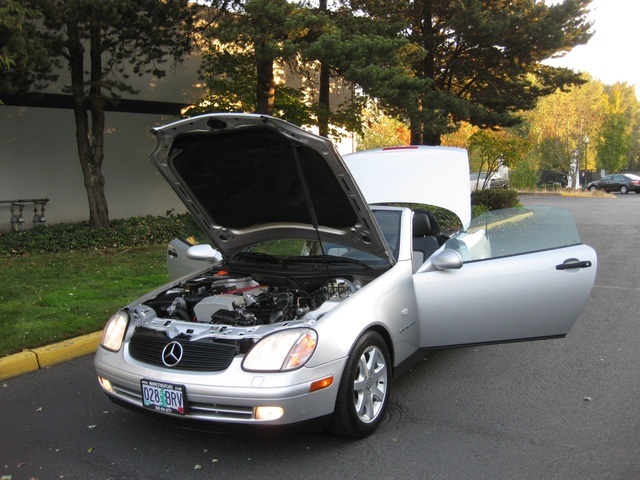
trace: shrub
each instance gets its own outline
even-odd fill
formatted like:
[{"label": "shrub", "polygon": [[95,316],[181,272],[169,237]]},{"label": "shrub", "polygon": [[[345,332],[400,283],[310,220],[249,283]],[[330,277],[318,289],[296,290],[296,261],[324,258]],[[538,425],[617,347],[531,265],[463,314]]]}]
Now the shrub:
[{"label": "shrub", "polygon": [[538,188],[539,176],[538,178],[537,167],[533,162],[526,161],[509,170],[509,182],[512,187],[522,190],[534,190]]},{"label": "shrub", "polygon": [[478,205],[472,205],[471,210],[472,208],[472,218],[473,218],[477,217],[489,211],[489,208],[485,205],[480,204]]},{"label": "shrub", "polygon": [[110,248],[150,245],[166,243],[176,237],[187,237],[200,235],[200,230],[189,214],[175,214],[169,211],[165,216],[152,216],[136,217],[111,221],[108,228],[93,228],[86,222],[72,224],[66,223],[35,227],[25,231],[0,233],[0,255],[7,256],[19,256],[40,253],[55,253],[65,251],[73,251],[94,249],[99,250]]},{"label": "shrub", "polygon": [[471,198],[472,206],[484,205],[489,210],[497,210],[507,208],[515,207],[520,205],[518,194],[517,190],[509,189],[485,189],[481,190],[472,191]]}]

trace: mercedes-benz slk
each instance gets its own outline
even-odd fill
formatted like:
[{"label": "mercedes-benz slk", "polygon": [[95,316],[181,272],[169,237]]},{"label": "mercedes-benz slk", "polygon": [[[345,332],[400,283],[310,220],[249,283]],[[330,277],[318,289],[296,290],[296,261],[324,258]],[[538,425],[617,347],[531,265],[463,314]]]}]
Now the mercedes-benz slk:
[{"label": "mercedes-benz slk", "polygon": [[[331,142],[279,119],[249,114],[212,114],[181,120],[153,130],[158,142],[150,158],[200,226],[208,242],[192,246],[177,239],[168,246],[168,261],[171,271],[186,274],[120,309],[107,323],[94,362],[99,381],[109,398],[122,405],[172,419],[238,427],[283,426],[320,420],[335,434],[358,438],[372,433],[385,417],[394,379],[431,349],[562,337],[568,333],[588,300],[596,272],[596,252],[582,244],[570,213],[558,209],[541,207],[492,212],[471,222],[468,157],[464,149],[437,147],[389,148],[340,156]],[[455,212],[461,228],[453,233],[440,227],[434,206]]]}]

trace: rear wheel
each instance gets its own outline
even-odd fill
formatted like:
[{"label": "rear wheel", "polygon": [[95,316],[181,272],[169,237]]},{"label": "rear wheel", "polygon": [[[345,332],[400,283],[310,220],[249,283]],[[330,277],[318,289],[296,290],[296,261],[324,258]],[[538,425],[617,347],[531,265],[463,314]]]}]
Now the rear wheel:
[{"label": "rear wheel", "polygon": [[340,384],[334,413],[329,428],[332,433],[340,436],[354,438],[363,438],[374,432],[382,421],[387,408],[391,384],[390,357],[387,346],[381,335],[373,331],[368,331],[358,339],[346,364]]},{"label": "rear wheel", "polygon": [[628,192],[628,187],[624,185],[623,184],[620,188],[620,193],[625,194],[629,193]]}]

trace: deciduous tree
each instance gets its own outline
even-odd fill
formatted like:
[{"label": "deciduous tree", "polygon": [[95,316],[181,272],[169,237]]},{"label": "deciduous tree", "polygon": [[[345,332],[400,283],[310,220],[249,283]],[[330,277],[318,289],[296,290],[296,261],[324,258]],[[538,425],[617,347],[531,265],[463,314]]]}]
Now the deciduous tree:
[{"label": "deciduous tree", "polygon": [[131,75],[152,75],[160,77],[166,74],[165,63],[170,57],[179,62],[190,49],[189,33],[194,12],[187,0],[110,0],[106,1],[82,0],[24,0],[23,5],[41,12],[37,20],[51,60],[69,69],[69,79],[63,90],[72,95],[76,129],[76,142],[89,205],[89,223],[95,226],[106,226],[109,222],[108,206],[104,191],[104,178],[102,171],[104,154],[105,104],[117,102],[121,95],[137,93],[128,81]]},{"label": "deciduous tree", "polygon": [[497,172],[499,167],[503,165],[506,167],[517,167],[525,157],[529,147],[527,140],[524,136],[520,135],[515,131],[500,130],[496,131],[483,129],[471,135],[469,143],[469,148],[471,167],[472,171],[489,173],[484,179],[485,185],[482,186],[486,188],[491,177],[491,173]]},{"label": "deciduous tree", "polygon": [[596,155],[598,167],[608,172],[617,172],[627,167],[631,162],[632,156],[631,152],[633,147],[632,136],[640,111],[640,107],[632,88],[621,84],[605,87],[607,108],[603,123],[596,144]]}]

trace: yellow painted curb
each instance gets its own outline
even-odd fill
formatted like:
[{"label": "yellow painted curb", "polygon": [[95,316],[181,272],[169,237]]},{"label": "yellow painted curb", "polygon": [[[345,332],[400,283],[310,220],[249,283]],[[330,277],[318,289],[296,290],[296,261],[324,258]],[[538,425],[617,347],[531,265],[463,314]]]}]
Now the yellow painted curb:
[{"label": "yellow painted curb", "polygon": [[97,350],[101,337],[101,331],[74,338],[47,346],[31,349],[36,354],[40,368],[44,368],[92,353]]},{"label": "yellow painted curb", "polygon": [[23,352],[0,358],[0,380],[3,380],[37,370],[39,367],[36,355],[30,351],[23,351]]},{"label": "yellow painted curb", "polygon": [[0,381],[30,372],[90,354],[96,351],[99,345],[102,331],[89,334],[70,339],[46,346],[24,351],[20,353],[0,358]]}]

